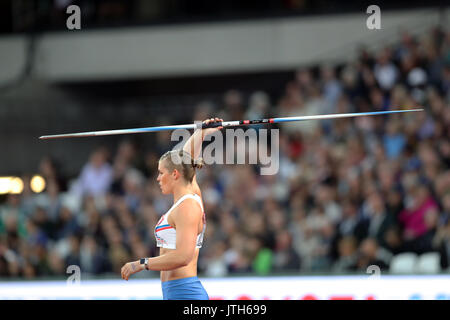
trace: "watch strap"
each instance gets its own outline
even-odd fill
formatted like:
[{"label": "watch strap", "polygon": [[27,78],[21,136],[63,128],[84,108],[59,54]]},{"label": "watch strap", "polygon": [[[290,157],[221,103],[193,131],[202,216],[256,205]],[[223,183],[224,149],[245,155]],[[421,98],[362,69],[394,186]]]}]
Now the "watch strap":
[{"label": "watch strap", "polygon": [[148,269],[148,258],[141,258],[140,260],[140,264],[143,265],[144,265],[144,267],[147,271]]}]

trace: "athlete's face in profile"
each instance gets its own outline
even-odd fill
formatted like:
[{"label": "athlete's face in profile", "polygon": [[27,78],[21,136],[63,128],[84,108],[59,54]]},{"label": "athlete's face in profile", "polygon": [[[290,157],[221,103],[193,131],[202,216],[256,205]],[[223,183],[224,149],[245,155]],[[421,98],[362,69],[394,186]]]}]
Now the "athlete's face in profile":
[{"label": "athlete's face in profile", "polygon": [[158,175],[157,180],[163,194],[170,194],[172,191],[172,186],[174,182],[173,176],[165,166],[163,162],[165,161],[163,160],[164,161],[159,161],[158,168]]}]

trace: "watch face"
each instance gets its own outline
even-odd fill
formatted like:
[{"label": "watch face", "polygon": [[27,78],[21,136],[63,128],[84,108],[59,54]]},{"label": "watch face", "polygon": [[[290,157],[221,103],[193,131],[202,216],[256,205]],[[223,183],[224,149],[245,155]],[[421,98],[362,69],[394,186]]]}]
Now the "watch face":
[{"label": "watch face", "polygon": [[145,264],[145,259],[143,258],[141,259],[140,260],[140,264]]}]

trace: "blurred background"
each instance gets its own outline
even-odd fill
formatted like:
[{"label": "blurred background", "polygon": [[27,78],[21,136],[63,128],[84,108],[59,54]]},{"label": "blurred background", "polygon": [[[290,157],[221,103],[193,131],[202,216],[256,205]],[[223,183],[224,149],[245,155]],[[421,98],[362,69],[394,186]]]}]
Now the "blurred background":
[{"label": "blurred background", "polygon": [[[232,120],[305,115],[424,108],[425,112],[399,115],[298,123],[270,127],[280,129],[280,169],[277,175],[260,176],[258,165],[211,165],[197,172],[207,216],[205,242],[199,258],[199,275],[203,280],[287,276],[299,279],[310,276],[366,275],[368,266],[379,265],[382,275],[407,274],[448,276],[450,269],[450,9],[440,1],[377,1],[381,11],[381,30],[369,30],[366,25],[368,1],[344,4],[328,0],[262,0],[258,1],[112,0],[91,1],[53,0],[8,0],[0,2],[0,285],[14,281],[66,280],[68,265],[79,265],[83,279],[119,279],[123,263],[158,254],[152,229],[173,202],[171,198],[161,195],[156,181],[158,158],[174,146],[169,132],[119,136],[40,141],[39,135],[188,123],[214,116]],[[81,8],[81,30],[67,30],[67,6],[74,4]],[[133,277],[158,281],[159,273],[151,271]]]}]

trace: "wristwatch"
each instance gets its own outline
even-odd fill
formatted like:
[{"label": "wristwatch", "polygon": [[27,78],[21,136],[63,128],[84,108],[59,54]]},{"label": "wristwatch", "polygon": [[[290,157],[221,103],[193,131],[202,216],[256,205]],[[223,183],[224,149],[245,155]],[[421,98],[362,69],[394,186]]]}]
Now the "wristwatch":
[{"label": "wristwatch", "polygon": [[141,258],[140,260],[140,264],[145,266],[143,267],[147,270],[149,270],[148,267],[148,260],[150,259],[146,258]]}]

